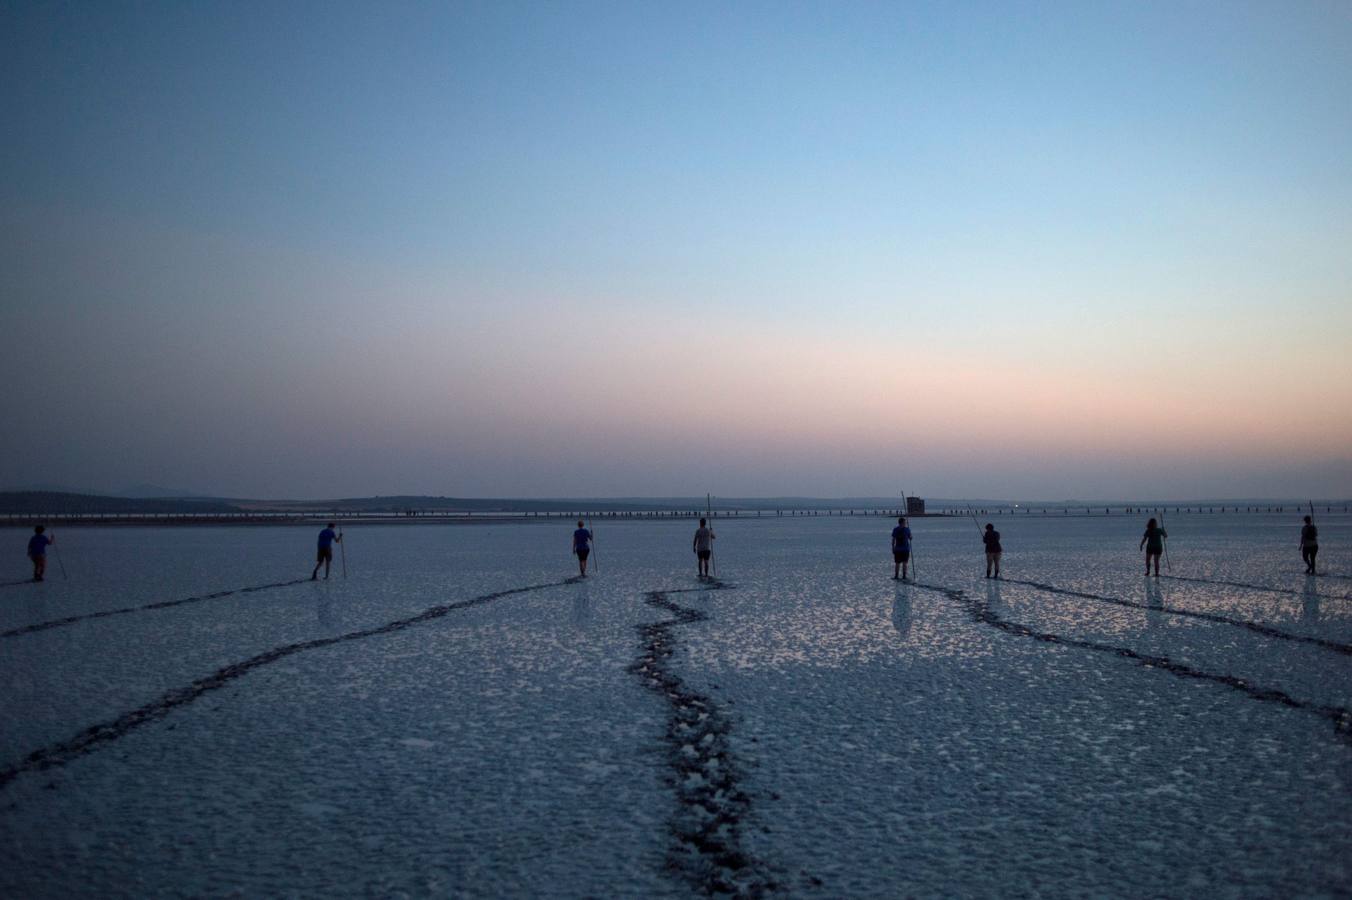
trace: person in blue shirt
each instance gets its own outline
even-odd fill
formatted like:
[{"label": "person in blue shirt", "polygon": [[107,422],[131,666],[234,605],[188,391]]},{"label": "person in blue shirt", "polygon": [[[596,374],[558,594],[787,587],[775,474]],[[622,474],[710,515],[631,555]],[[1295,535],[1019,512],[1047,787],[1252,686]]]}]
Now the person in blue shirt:
[{"label": "person in blue shirt", "polygon": [[46,564],[46,548],[54,542],[54,538],[46,535],[44,526],[35,526],[34,535],[28,542],[28,556],[34,567],[33,582],[40,582],[44,580]]},{"label": "person in blue shirt", "polygon": [[906,525],[906,517],[899,517],[897,526],[891,532],[891,543],[894,562],[894,579],[907,580],[907,572],[910,560],[912,535],[911,530]]},{"label": "person in blue shirt", "polygon": [[586,577],[587,564],[593,538],[591,531],[586,528],[583,521],[579,519],[577,528],[573,533],[573,552],[578,558],[580,577]]},{"label": "person in blue shirt", "polygon": [[319,568],[323,566],[325,573],[325,581],[329,578],[330,568],[333,556],[332,544],[336,541],[341,543],[342,537],[334,531],[336,523],[331,522],[318,534],[317,563],[312,573],[312,580],[317,580]]}]

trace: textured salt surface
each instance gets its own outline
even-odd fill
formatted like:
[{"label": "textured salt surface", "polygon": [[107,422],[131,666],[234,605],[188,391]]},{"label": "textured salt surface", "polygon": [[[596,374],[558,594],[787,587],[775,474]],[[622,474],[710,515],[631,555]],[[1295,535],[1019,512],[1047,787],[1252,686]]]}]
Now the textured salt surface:
[{"label": "textured salt surface", "polygon": [[[659,896],[784,893],[823,896],[1198,896],[1347,895],[1352,844],[1352,746],[1347,733],[1352,608],[1344,580],[1300,575],[1292,523],[1281,517],[1170,517],[1172,579],[1142,579],[1136,520],[996,520],[1006,543],[1005,582],[988,581],[971,521],[920,520],[915,526],[922,585],[891,582],[885,519],[728,522],[720,526],[719,583],[696,580],[687,523],[598,524],[603,575],[572,583],[567,531],[545,525],[472,528],[376,527],[349,532],[350,579],[291,585],[311,567],[312,529],[69,529],[60,538],[72,581],[14,585],[1,601],[0,894],[11,896],[215,894]],[[1321,566],[1352,572],[1352,526],[1333,516],[1321,522]],[[0,579],[25,576],[20,556]]]}]

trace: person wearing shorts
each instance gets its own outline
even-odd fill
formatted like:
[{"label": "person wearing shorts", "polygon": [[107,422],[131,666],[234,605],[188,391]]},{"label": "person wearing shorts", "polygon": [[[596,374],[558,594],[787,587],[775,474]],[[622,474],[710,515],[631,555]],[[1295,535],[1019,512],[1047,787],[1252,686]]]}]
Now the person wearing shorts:
[{"label": "person wearing shorts", "polygon": [[701,518],[693,539],[693,549],[697,557],[699,577],[704,578],[709,576],[710,560],[712,556],[712,543],[716,536],[711,528],[707,526],[706,518]]},{"label": "person wearing shorts", "polygon": [[[999,532],[994,529],[993,524],[988,523],[982,536],[986,554],[986,578],[1000,578],[1000,562],[1002,554],[1002,549]],[[994,571],[992,576],[992,566]]]},{"label": "person wearing shorts", "polygon": [[329,579],[329,573],[333,555],[332,545],[336,541],[341,542],[342,537],[335,532],[335,523],[331,522],[318,535],[317,562],[312,574],[312,580],[317,580],[319,568],[323,566],[325,573],[325,580]]},{"label": "person wearing shorts", "polygon": [[573,552],[578,558],[580,577],[586,577],[587,563],[590,553],[590,545],[594,535],[585,526],[583,520],[578,520],[576,529],[573,533]]},{"label": "person wearing shorts", "polygon": [[897,526],[891,532],[891,544],[894,562],[894,580],[906,580],[911,553],[912,532],[906,525],[906,517],[899,517]]},{"label": "person wearing shorts", "polygon": [[1307,515],[1304,519],[1304,524],[1301,530],[1300,541],[1300,549],[1306,568],[1306,574],[1316,574],[1316,559],[1318,551],[1318,529],[1313,524],[1311,516]]},{"label": "person wearing shorts", "polygon": [[27,554],[33,565],[33,582],[40,582],[44,580],[46,564],[46,548],[54,542],[54,538],[45,535],[45,527],[40,525],[34,527],[34,536],[29,540]]},{"label": "person wearing shorts", "polygon": [[1155,518],[1150,518],[1140,543],[1140,548],[1144,548],[1146,555],[1146,576],[1151,575],[1151,562],[1153,557],[1154,569],[1154,576],[1159,578],[1159,570],[1160,558],[1164,549],[1164,539],[1167,538],[1167,533],[1163,528],[1159,527]]}]

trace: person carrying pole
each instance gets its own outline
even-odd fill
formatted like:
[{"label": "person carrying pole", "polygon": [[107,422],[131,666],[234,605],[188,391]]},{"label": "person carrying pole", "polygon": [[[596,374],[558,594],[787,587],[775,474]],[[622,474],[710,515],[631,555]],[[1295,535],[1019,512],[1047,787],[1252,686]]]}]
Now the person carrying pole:
[{"label": "person carrying pole", "polygon": [[311,580],[317,580],[319,568],[323,566],[325,573],[325,581],[329,578],[331,564],[333,557],[333,551],[332,546],[335,541],[341,542],[342,538],[335,530],[336,523],[330,521],[325,529],[318,534],[317,562],[312,574]]},{"label": "person carrying pole", "polygon": [[707,518],[700,518],[699,527],[694,534],[692,548],[697,557],[698,575],[701,579],[709,577],[710,560],[712,556],[713,542],[716,536],[712,528],[708,527]]},{"label": "person carrying pole", "polygon": [[894,580],[906,581],[911,557],[911,550],[912,532],[907,526],[905,516],[899,516],[898,525],[891,531],[891,546],[894,563]]},{"label": "person carrying pole", "polygon": [[[1306,567],[1306,574],[1316,574],[1316,559],[1318,551],[1318,528],[1313,524],[1312,515],[1306,515],[1300,535],[1300,547],[1302,558]],[[1311,514],[1313,509],[1311,502]]]},{"label": "person carrying pole", "polygon": [[[988,523],[981,537],[985,546],[986,564],[986,578],[1000,579],[1000,564],[1002,553],[1002,548],[999,532],[995,530],[993,524]],[[994,570],[994,575],[992,575],[992,566]]]},{"label": "person carrying pole", "polygon": [[28,542],[27,554],[33,565],[33,582],[40,582],[44,580],[46,567],[46,553],[47,547],[54,544],[54,537],[46,536],[44,526],[39,525],[34,527],[34,535]]},{"label": "person carrying pole", "polygon": [[579,568],[580,577],[587,577],[587,565],[593,539],[593,533],[584,526],[583,520],[579,519],[577,523],[577,528],[573,533],[573,554],[577,556]]},{"label": "person carrying pole", "polygon": [[1159,577],[1160,558],[1164,551],[1164,540],[1167,536],[1167,532],[1159,526],[1155,518],[1149,518],[1147,525],[1138,549],[1144,549],[1146,554],[1146,576],[1151,575],[1151,563],[1152,557],[1154,562],[1154,576]]}]

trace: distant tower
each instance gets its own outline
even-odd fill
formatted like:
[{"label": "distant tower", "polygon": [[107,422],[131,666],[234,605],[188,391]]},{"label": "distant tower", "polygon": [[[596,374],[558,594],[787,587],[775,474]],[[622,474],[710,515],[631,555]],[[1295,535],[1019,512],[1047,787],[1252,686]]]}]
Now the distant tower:
[{"label": "distant tower", "polygon": [[925,516],[925,502],[923,498],[911,496],[907,498],[907,515],[912,516]]}]

